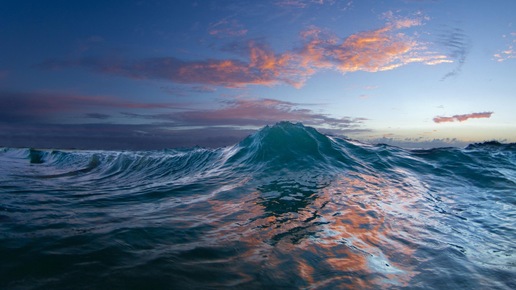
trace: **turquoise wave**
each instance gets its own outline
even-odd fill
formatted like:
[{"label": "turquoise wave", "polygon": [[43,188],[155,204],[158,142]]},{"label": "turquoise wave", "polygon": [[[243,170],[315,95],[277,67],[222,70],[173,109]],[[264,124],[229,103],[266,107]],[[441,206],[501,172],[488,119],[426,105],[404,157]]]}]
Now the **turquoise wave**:
[{"label": "turquoise wave", "polygon": [[491,142],[470,145],[465,148],[441,148],[425,150],[409,150],[382,144],[372,145],[325,135],[305,125],[282,122],[264,128],[233,146],[216,149],[196,148],[153,151],[106,151],[52,150],[0,148],[0,288],[9,289],[131,288],[176,289],[221,289],[305,288],[328,289],[356,288],[367,289],[516,289],[516,145]]}]

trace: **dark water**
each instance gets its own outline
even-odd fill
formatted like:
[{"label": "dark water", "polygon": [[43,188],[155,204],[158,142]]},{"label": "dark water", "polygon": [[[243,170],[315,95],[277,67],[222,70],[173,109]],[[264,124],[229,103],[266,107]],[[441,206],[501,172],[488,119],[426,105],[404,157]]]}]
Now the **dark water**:
[{"label": "dark water", "polygon": [[248,289],[380,289],[516,289],[516,144],[483,143],[460,149],[407,150],[383,145],[372,146],[328,137],[300,124],[282,123],[263,129],[234,146],[215,150],[200,149],[137,152],[0,149],[0,289],[212,289],[225,288]]}]

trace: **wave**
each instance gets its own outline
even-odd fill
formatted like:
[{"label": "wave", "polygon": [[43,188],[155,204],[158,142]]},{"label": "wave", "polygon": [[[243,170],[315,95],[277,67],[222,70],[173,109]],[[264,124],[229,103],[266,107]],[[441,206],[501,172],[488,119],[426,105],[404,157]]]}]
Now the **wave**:
[{"label": "wave", "polygon": [[20,149],[0,148],[0,223],[1,288],[81,288],[81,277],[88,277],[88,287],[127,288],[142,286],[150,280],[154,288],[339,288],[484,288],[513,289],[516,272],[514,244],[516,237],[516,145],[491,142],[470,145],[465,148],[439,148],[424,150],[410,150],[383,144],[374,145],[328,136],[299,123],[283,122],[264,128],[233,146],[215,149],[198,148],[151,151],[101,151]]},{"label": "wave", "polygon": [[[211,172],[224,169],[231,170],[243,168],[269,170],[285,167],[291,170],[304,170],[310,168],[343,169],[356,170],[369,168],[371,170],[385,169],[404,164],[409,164],[422,166],[437,162],[445,165],[450,162],[464,162],[480,167],[488,166],[493,163],[497,166],[501,163],[505,166],[514,166],[514,151],[516,151],[516,143],[504,144],[494,141],[470,144],[465,148],[442,148],[419,150],[410,150],[384,144],[371,145],[352,140],[341,139],[327,136],[310,127],[306,127],[300,123],[281,122],[273,126],[267,126],[235,145],[230,147],[215,149],[198,148],[188,149],[170,149],[158,151],[117,151],[55,150],[23,149],[3,148],[3,156],[24,157],[32,164],[43,164],[61,173],[54,175],[46,175],[46,177],[59,177],[63,174],[84,173],[93,171],[99,175],[133,175],[137,173],[149,177],[171,177],[175,175],[186,175],[197,172]],[[428,168],[435,168],[436,164]]]}]

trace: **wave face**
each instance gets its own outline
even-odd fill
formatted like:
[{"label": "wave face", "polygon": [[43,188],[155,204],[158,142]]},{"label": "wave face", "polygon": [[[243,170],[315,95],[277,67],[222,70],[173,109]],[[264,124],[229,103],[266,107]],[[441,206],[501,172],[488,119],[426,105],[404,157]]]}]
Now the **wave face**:
[{"label": "wave face", "polygon": [[385,145],[375,146],[329,137],[303,125],[284,122],[263,129],[234,146],[212,150],[200,148],[141,152],[37,150],[2,148],[0,154],[0,289],[120,289],[135,288],[158,289],[264,289],[314,288],[319,289],[413,289],[516,289],[516,145],[491,142],[471,145],[464,149],[448,148],[425,150],[406,150]]}]

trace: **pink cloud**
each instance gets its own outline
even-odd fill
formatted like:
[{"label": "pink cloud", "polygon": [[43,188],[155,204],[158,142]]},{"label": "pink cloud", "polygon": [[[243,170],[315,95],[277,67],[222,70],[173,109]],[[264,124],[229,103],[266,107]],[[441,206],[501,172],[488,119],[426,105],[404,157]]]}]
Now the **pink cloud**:
[{"label": "pink cloud", "polygon": [[450,117],[438,116],[432,119],[435,123],[454,122],[456,121],[461,122],[465,121],[469,119],[490,118],[493,113],[494,112],[481,112],[477,113],[465,114],[459,115],[455,115]]},{"label": "pink cloud", "polygon": [[414,38],[399,31],[414,26],[421,25],[422,19],[394,19],[392,15],[390,21],[385,27],[374,30],[361,32],[351,35],[345,39],[341,39],[331,34],[314,27],[305,31],[301,35],[306,42],[301,53],[302,65],[316,69],[335,69],[343,73],[359,71],[375,72],[389,70],[411,63],[421,63],[429,65],[452,62],[447,56],[429,51],[424,44],[419,42]]},{"label": "pink cloud", "polygon": [[[421,25],[424,17],[417,15],[413,18],[398,18],[390,14],[384,17],[389,20],[384,27],[375,30],[360,32],[342,39],[315,26],[301,33],[302,43],[300,49],[276,53],[265,44],[254,41],[248,42],[245,51],[246,55],[238,59],[211,59],[186,61],[171,57],[151,58],[133,61],[109,58],[102,59],[86,58],[73,61],[47,61],[40,66],[52,69],[74,66],[86,67],[99,72],[129,77],[137,79],[163,79],[174,83],[219,86],[234,88],[255,85],[272,86],[282,84],[286,84],[299,88],[314,74],[322,70],[330,69],[345,73],[360,71],[374,72],[390,70],[411,63],[419,63],[431,65],[454,62],[445,55],[433,52],[415,38],[403,33],[404,29]],[[224,20],[213,25],[215,28],[227,25],[231,27],[239,25],[230,21]],[[223,32],[224,29],[214,29],[211,33],[215,35],[226,33],[242,33],[230,30]],[[237,51],[241,54],[243,48],[239,47]]]},{"label": "pink cloud", "polygon": [[508,35],[503,35],[502,37],[507,40],[508,44],[506,48],[494,54],[494,57],[496,61],[501,62],[511,59],[515,59],[516,57],[516,49],[515,51],[514,46],[516,43],[516,32],[513,32]]},{"label": "pink cloud", "polygon": [[324,114],[316,113],[309,109],[299,108],[299,104],[271,99],[238,99],[224,102],[225,106],[216,109],[206,110],[192,110],[167,114],[160,114],[149,117],[155,119],[159,119],[172,121],[176,124],[184,125],[205,126],[261,126],[287,120],[295,122],[302,122],[307,125],[331,127],[338,130],[355,129],[359,127],[365,119],[361,118],[335,118]]}]

